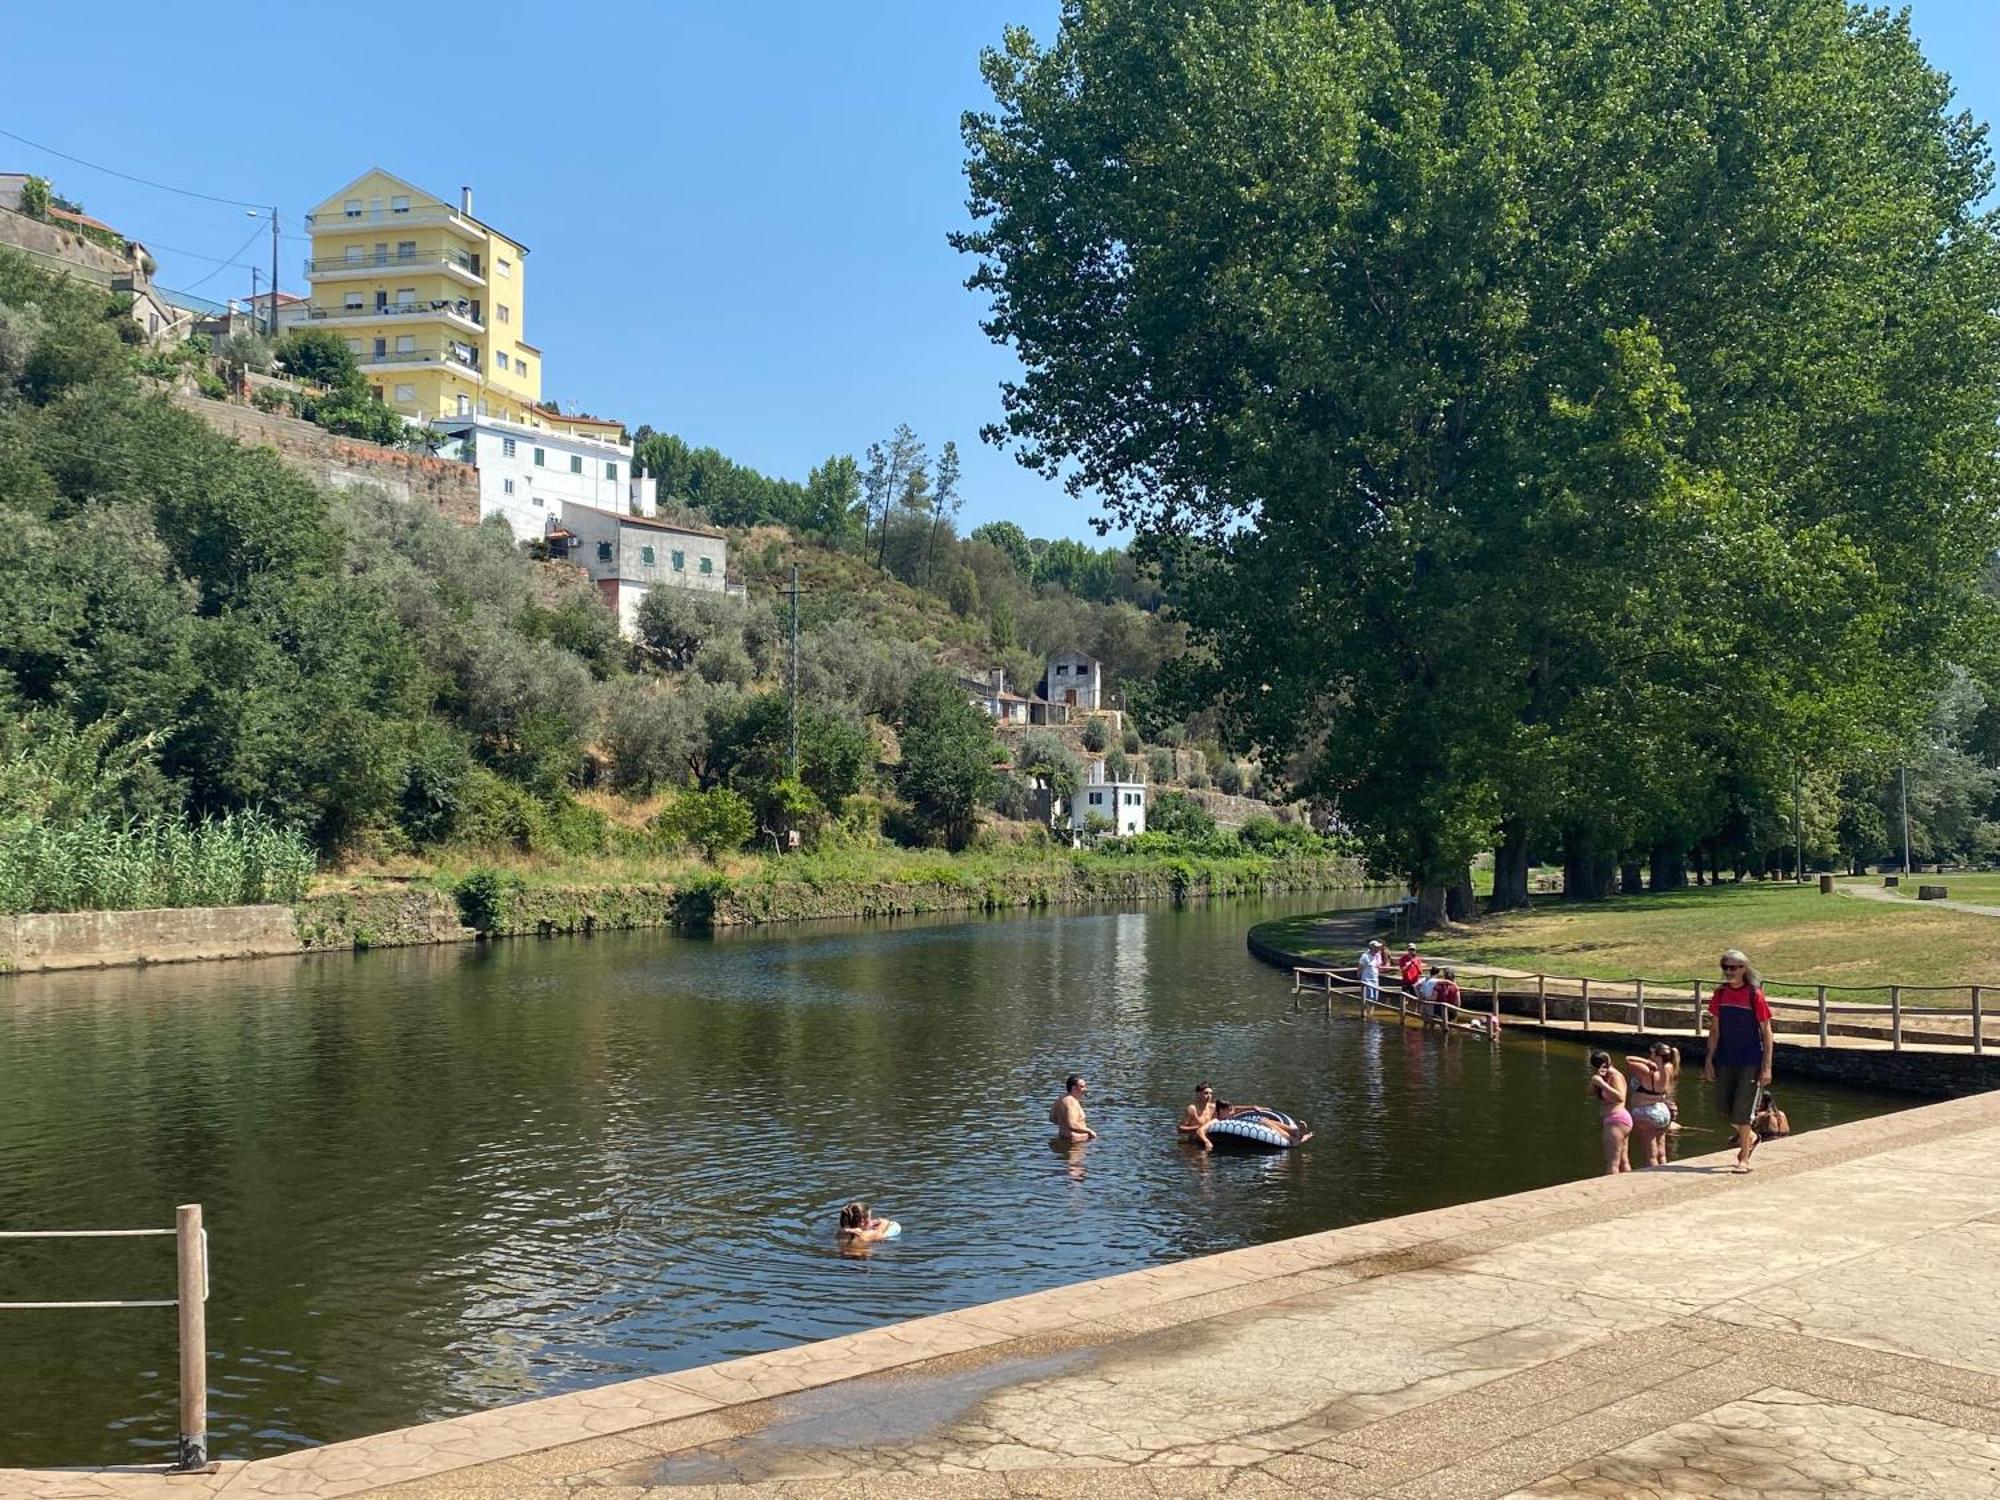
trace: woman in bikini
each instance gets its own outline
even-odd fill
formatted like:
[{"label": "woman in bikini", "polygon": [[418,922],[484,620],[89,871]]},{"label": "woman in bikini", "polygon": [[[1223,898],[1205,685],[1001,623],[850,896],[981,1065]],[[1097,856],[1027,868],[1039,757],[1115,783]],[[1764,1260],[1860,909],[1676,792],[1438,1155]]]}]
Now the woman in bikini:
[{"label": "woman in bikini", "polygon": [[1679,1070],[1678,1050],[1665,1042],[1655,1042],[1645,1056],[1628,1056],[1628,1110],[1632,1118],[1632,1138],[1647,1166],[1665,1166],[1667,1162],[1667,1140],[1672,1121],[1671,1103]]},{"label": "woman in bikini", "polygon": [[1607,1175],[1629,1172],[1628,1139],[1633,1127],[1633,1118],[1626,1108],[1627,1086],[1624,1076],[1612,1066],[1610,1056],[1601,1050],[1590,1053],[1591,1074],[1589,1084],[1592,1093],[1602,1108],[1601,1125]]}]

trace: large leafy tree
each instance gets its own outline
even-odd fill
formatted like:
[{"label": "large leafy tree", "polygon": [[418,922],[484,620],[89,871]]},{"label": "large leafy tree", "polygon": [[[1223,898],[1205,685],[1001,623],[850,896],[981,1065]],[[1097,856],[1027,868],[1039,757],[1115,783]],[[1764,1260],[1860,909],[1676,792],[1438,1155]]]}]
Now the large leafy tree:
[{"label": "large leafy tree", "polygon": [[968,701],[952,673],[933,668],[912,681],[905,696],[901,734],[902,764],[898,781],[916,816],[954,851],[965,848],[976,830],[979,809],[991,799],[998,784],[993,764],[994,739],[991,721]]},{"label": "large leafy tree", "polygon": [[958,237],[992,306],[986,328],[1022,358],[1003,424],[1024,462],[1099,496],[1162,563],[1202,650],[1182,687],[1215,697],[1271,764],[1302,751],[1302,789],[1332,798],[1383,868],[1407,876],[1434,910],[1476,849],[1500,845],[1500,902],[1524,898],[1527,849],[1559,840],[1583,891],[1642,848],[1667,865],[1718,811],[1719,788],[1788,786],[1798,765],[1850,760],[1920,710],[1973,607],[1974,573],[1993,540],[2000,286],[1984,133],[1960,115],[1901,22],[1825,0],[1773,5],[1606,6],[1593,0],[1189,0],[1069,0],[1052,46],[1014,30],[983,63],[998,109],[965,121],[975,229]]}]

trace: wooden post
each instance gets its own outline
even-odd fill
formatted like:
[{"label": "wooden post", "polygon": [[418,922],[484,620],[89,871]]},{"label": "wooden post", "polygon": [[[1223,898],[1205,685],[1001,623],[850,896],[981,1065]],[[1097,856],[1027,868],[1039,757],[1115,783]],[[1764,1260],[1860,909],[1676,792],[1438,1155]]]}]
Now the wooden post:
[{"label": "wooden post", "polygon": [[1547,1009],[1546,984],[1546,976],[1539,973],[1536,975],[1537,985],[1538,1018],[1541,1024],[1546,1026],[1548,1020]]},{"label": "wooden post", "polygon": [[175,1469],[183,1471],[204,1469],[208,1463],[206,1425],[207,1400],[205,1306],[208,1279],[201,1205],[181,1205],[176,1209],[177,1307],[179,1354],[179,1441]]},{"label": "wooden post", "polygon": [[1490,1018],[1493,1024],[1493,1034],[1497,1035],[1500,1012],[1499,977],[1497,973],[1490,976],[1489,1001]]},{"label": "wooden post", "polygon": [[1893,985],[1889,987],[1890,997],[1892,1049],[1899,1051],[1901,1047],[1901,1011],[1900,986]]},{"label": "wooden post", "polygon": [[1645,991],[1645,980],[1642,977],[1635,979],[1636,1029],[1642,1035],[1646,1030]]},{"label": "wooden post", "polygon": [[1826,1048],[1829,1044],[1829,1032],[1827,987],[1823,984],[1817,987],[1818,1032],[1818,1043],[1821,1048]]},{"label": "wooden post", "polygon": [[1702,983],[1698,978],[1692,981],[1692,999],[1691,1032],[1698,1039],[1704,1037]]},{"label": "wooden post", "polygon": [[1591,1022],[1590,1005],[1590,979],[1586,976],[1582,981],[1581,995],[1582,999],[1582,1025],[1584,1030],[1588,1031]]},{"label": "wooden post", "polygon": [[1975,984],[1971,989],[1971,1010],[1972,1044],[1974,1055],[1983,1055],[1983,1032],[1982,987]]}]

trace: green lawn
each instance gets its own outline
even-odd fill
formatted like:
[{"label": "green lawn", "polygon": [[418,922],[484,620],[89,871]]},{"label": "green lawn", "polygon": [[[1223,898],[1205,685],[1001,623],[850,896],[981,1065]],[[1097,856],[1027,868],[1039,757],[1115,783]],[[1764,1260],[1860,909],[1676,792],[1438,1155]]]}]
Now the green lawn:
[{"label": "green lawn", "polygon": [[[1568,905],[1546,897],[1533,908],[1432,935],[1420,944],[1425,955],[1559,976],[1658,981],[1663,993],[1685,992],[1694,981],[1716,982],[1718,956],[1725,947],[1743,948],[1775,994],[1809,994],[1817,983],[1855,987],[1869,992],[1836,994],[1837,1000],[1881,1000],[1888,985],[2000,985],[2000,919],[1950,911],[1914,902],[1879,902],[1782,885],[1744,884]],[[1271,924],[1264,934],[1280,946],[1312,945],[1312,918]],[[1906,1003],[1965,1006],[1967,994],[1905,994]],[[1351,964],[1353,943],[1341,942],[1323,954],[1331,963]],[[1967,877],[1943,877],[1954,890]]]},{"label": "green lawn", "polygon": [[[1945,885],[1951,899],[2000,906],[2000,873],[1953,873],[1949,874],[1913,874],[1904,878],[1894,894],[1915,902],[1918,884]],[[1881,876],[1868,876],[1842,882],[1880,887]]]}]

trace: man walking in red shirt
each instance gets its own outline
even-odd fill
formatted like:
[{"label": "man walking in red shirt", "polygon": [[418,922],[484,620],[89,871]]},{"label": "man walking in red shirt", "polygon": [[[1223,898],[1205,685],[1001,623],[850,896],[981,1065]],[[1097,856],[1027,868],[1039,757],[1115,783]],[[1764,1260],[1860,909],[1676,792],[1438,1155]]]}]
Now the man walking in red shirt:
[{"label": "man walking in red shirt", "polygon": [[1709,1024],[1703,1066],[1704,1080],[1716,1085],[1716,1104],[1735,1130],[1738,1150],[1735,1172],[1747,1173],[1758,1138],[1753,1125],[1759,1092],[1771,1084],[1774,1048],[1771,1010],[1744,953],[1732,949],[1722,954],[1721,965],[1725,982],[1714,991],[1708,1005]]}]

